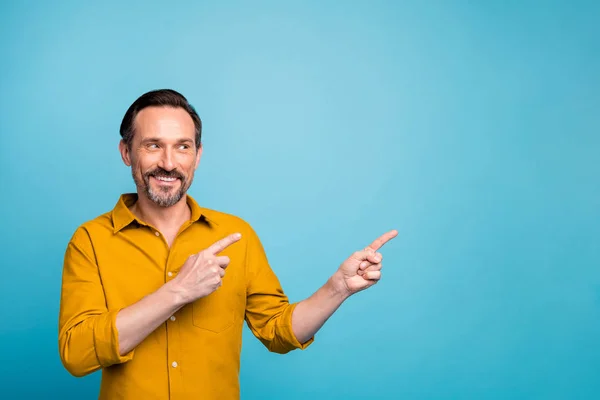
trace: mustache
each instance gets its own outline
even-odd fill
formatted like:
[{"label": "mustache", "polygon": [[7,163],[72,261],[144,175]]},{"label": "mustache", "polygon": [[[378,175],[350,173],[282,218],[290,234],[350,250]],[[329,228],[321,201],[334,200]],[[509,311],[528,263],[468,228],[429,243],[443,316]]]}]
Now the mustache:
[{"label": "mustache", "polygon": [[177,178],[183,181],[185,180],[185,176],[176,170],[168,171],[165,170],[161,168],[156,168],[155,170],[149,171],[144,174],[145,177],[153,177],[160,178],[158,177],[169,178]]}]

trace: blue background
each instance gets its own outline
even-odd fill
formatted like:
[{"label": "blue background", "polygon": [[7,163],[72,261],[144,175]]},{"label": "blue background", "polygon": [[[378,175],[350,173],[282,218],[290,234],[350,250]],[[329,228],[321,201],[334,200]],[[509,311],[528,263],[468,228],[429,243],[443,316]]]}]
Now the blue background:
[{"label": "blue background", "polygon": [[567,1],[287,2],[105,2],[99,6],[72,2],[13,1],[0,5],[0,121],[2,277],[0,281],[0,376],[3,398],[97,398],[100,373],[81,379],[72,378],[61,366],[57,348],[57,325],[62,259],[67,242],[78,225],[112,208],[120,193],[134,190],[132,178],[117,153],[119,123],[130,102],[148,90],[167,87],[181,91],[196,106],[204,122],[204,154],[191,194],[204,206],[239,215],[255,226],[287,294],[295,301],[306,298],[326,280],[346,257],[389,229],[397,228],[400,236],[383,248],[384,272],[382,283],[350,299],[329,321],[310,348],[283,356],[269,353],[245,330],[241,377],[242,399],[397,399],[600,399],[600,39],[600,3]]}]

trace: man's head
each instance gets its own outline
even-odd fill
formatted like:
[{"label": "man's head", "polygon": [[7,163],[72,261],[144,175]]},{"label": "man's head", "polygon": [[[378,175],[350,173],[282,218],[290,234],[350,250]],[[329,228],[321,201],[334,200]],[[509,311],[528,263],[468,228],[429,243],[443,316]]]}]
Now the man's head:
[{"label": "man's head", "polygon": [[183,198],[191,184],[202,153],[201,138],[201,121],[195,110],[183,95],[170,89],[163,89],[146,93],[138,98],[128,109],[121,124],[120,131],[122,138],[119,147],[123,160],[132,170],[132,175],[137,187],[139,195],[143,195],[158,205],[164,207],[171,207]]}]

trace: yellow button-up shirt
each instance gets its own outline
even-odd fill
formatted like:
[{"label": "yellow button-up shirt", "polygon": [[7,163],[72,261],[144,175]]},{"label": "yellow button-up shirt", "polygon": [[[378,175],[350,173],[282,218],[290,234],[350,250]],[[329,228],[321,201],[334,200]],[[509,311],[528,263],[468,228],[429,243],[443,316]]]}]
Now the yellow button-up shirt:
[{"label": "yellow button-up shirt", "polygon": [[[238,217],[199,207],[192,197],[186,196],[192,218],[184,224],[170,247],[160,232],[150,225],[136,218],[128,208],[138,199],[134,193],[121,196],[113,210],[85,223],[77,229],[67,247],[64,262],[59,321],[59,349],[62,362],[71,375],[82,376],[102,368],[100,399],[239,399],[239,374],[243,321],[270,351],[284,353],[296,348],[306,348],[313,340],[300,344],[291,329],[291,316],[296,304],[290,304],[268,262],[263,247],[251,226]],[[219,254],[229,256],[231,260],[223,280],[223,285],[211,294],[183,307],[152,333],[127,355],[120,356],[116,316],[120,310],[135,303],[173,278],[189,256],[205,249],[218,240],[235,232],[242,232],[242,239]]]}]

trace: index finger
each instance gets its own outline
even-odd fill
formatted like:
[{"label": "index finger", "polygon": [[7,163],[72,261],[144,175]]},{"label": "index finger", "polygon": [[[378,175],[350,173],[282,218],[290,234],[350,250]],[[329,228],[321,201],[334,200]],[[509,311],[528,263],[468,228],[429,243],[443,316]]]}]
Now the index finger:
[{"label": "index finger", "polygon": [[388,241],[397,236],[398,232],[397,230],[393,230],[384,234],[372,242],[368,247],[369,248],[375,251],[379,250],[382,246],[388,242]]},{"label": "index finger", "polygon": [[236,233],[228,236],[216,242],[209,247],[204,251],[206,251],[214,255],[216,255],[226,249],[227,247],[241,239],[241,233]]}]

